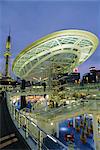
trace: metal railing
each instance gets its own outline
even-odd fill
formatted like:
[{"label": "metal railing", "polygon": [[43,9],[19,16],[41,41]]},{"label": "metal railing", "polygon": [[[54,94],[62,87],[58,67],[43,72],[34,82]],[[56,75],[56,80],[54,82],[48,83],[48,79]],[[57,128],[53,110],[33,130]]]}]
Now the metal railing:
[{"label": "metal railing", "polygon": [[[47,133],[37,125],[37,123],[32,120],[31,119],[31,118],[21,111],[20,111],[17,109],[15,107],[11,102],[8,95],[8,105],[9,111],[11,115],[13,120],[16,120],[17,126],[18,128],[23,130],[24,132],[24,136],[26,139],[30,137],[32,140],[34,144],[35,142],[37,149],[34,150],[49,150],[53,149],[46,145],[44,141],[48,138],[52,141],[57,149],[54,150],[64,150],[68,149],[68,147],[66,146],[57,139]],[[84,102],[84,107],[83,104],[79,101],[77,101],[77,103],[69,105],[63,106],[56,108],[46,110],[48,111],[43,111],[43,109],[40,109],[38,112],[41,116],[45,117],[44,116],[50,117],[52,118],[58,116],[56,115],[61,115],[65,113],[71,113],[72,111],[76,112],[76,110],[80,112],[80,110],[86,109],[87,107],[87,112],[91,107],[91,109],[94,108],[93,103],[97,103],[98,101],[95,96],[95,98],[93,100],[87,99],[88,100],[85,104]],[[43,92],[43,88],[38,88],[38,92]],[[97,105],[95,109],[99,111],[99,108],[97,106],[100,106],[98,105]],[[34,91],[34,94],[37,90],[36,88],[36,91],[33,87],[32,91]],[[29,87],[27,90],[28,92],[32,90]],[[37,110],[33,112],[37,114]],[[13,93],[15,92],[16,95],[16,90],[12,92]],[[22,93],[22,91],[17,91],[20,92]],[[83,87],[86,88],[86,86]],[[23,92],[24,94],[25,92],[25,91]],[[11,93],[9,94],[11,95]],[[87,87],[88,89],[88,86]]]},{"label": "metal railing", "polygon": [[[64,145],[64,144],[54,137],[47,133],[36,124],[30,117],[26,115],[22,112],[15,108],[15,107],[11,101],[10,101],[8,97],[7,102],[7,103],[9,110],[10,114],[14,122],[16,122],[17,127],[18,129],[22,129],[24,138],[26,139],[30,138],[35,146],[35,148],[30,147],[34,150],[51,150],[51,149],[54,150],[68,150],[68,147]],[[50,145],[46,144],[46,140],[48,139],[53,143],[54,148],[52,149],[52,144],[50,148]]]}]

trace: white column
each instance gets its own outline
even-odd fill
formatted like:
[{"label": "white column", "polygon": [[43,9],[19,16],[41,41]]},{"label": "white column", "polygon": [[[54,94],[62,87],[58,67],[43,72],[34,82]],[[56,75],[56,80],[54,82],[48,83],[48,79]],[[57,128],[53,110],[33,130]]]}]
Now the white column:
[{"label": "white column", "polygon": [[28,120],[25,116],[25,126],[26,124],[25,133],[25,137],[28,138]]},{"label": "white column", "polygon": [[39,130],[38,133],[38,142],[37,147],[38,145],[37,149],[39,150],[42,150],[43,136],[43,134],[41,130]]},{"label": "white column", "polygon": [[48,95],[46,95],[45,98],[45,111],[47,111],[48,107],[48,103],[47,105],[48,99]]},{"label": "white column", "polygon": [[22,127],[21,126],[21,117],[19,111],[18,113],[18,128]]},{"label": "white column", "polygon": [[57,122],[56,127],[57,138],[59,138],[59,122],[58,124]]},{"label": "white column", "polygon": [[73,119],[73,126],[75,129],[75,116]]},{"label": "white column", "polygon": [[100,150],[99,136],[98,133],[98,124],[96,114],[93,114],[93,134],[94,142],[95,150]]}]

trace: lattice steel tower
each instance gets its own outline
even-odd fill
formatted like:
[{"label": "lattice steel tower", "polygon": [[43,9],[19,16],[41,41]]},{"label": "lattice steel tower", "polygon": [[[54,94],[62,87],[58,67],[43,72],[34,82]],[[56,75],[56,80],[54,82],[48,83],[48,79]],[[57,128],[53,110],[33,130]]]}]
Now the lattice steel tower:
[{"label": "lattice steel tower", "polygon": [[10,48],[11,50],[11,40],[10,31],[6,41],[6,52],[4,53],[5,61],[5,77],[10,77],[9,70],[9,59],[11,55]]}]

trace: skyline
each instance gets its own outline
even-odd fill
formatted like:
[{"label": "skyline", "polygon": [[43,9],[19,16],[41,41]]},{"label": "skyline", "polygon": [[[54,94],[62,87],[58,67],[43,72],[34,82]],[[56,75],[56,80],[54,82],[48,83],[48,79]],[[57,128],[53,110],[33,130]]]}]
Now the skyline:
[{"label": "skyline", "polygon": [[[3,54],[5,50],[5,45],[6,41],[9,31],[9,25],[11,29],[12,46],[11,51],[12,55],[11,60],[11,63],[19,53],[20,52],[30,44],[35,41],[46,35],[51,33],[57,31],[64,29],[80,29],[88,31],[94,33],[100,40],[100,30],[99,28],[100,24],[99,20],[100,16],[100,2],[91,0],[92,1],[80,1],[82,0],[76,1],[53,1],[36,1],[32,0],[28,1],[14,1],[14,2],[10,0],[1,0],[0,3],[0,19],[1,17],[0,30],[0,61],[1,65],[0,66],[0,72],[2,72],[2,66],[4,62]],[[93,55],[85,62],[81,65],[79,67],[79,72],[84,73],[88,71],[90,66],[94,66],[97,68],[95,69],[100,69],[100,43],[97,49]]]}]

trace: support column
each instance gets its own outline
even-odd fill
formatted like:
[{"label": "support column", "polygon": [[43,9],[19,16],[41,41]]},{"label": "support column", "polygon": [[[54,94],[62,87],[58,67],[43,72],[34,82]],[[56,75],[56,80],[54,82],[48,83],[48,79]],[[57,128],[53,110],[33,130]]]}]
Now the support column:
[{"label": "support column", "polygon": [[59,138],[59,123],[57,123],[56,128],[57,138]]},{"label": "support column", "polygon": [[21,96],[21,109],[25,108],[26,106],[26,96]]},{"label": "support column", "polygon": [[48,83],[49,89],[48,87],[49,93],[49,99],[51,99],[51,94],[52,96],[51,90],[52,82],[51,84],[52,80],[52,70],[50,65],[49,67],[49,72]]},{"label": "support column", "polygon": [[18,113],[18,128],[22,127],[21,126],[21,117],[19,111]]},{"label": "support column", "polygon": [[[22,96],[20,97],[21,101],[21,109],[25,108],[26,106],[26,96]],[[21,87],[20,87],[22,92],[25,91],[25,87],[26,81],[24,80],[22,80]]]},{"label": "support column", "polygon": [[39,130],[38,133],[38,142],[37,147],[38,145],[37,150],[42,150],[43,137],[43,134],[41,130]]},{"label": "support column", "polygon": [[45,111],[47,111],[48,107],[47,101],[48,103],[48,97],[46,96],[49,96],[45,94],[44,99],[45,97]]},{"label": "support column", "polygon": [[25,137],[28,138],[28,120],[25,116],[25,126],[26,124],[25,133]]},{"label": "support column", "polygon": [[75,116],[73,119],[73,126],[75,129]]},{"label": "support column", "polygon": [[98,124],[96,114],[93,114],[93,132],[94,144],[95,150],[100,150],[99,136],[98,133]]}]

